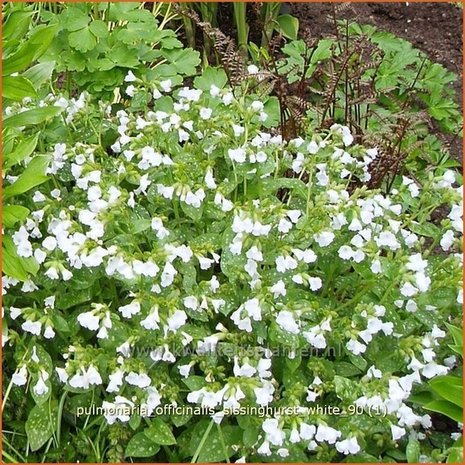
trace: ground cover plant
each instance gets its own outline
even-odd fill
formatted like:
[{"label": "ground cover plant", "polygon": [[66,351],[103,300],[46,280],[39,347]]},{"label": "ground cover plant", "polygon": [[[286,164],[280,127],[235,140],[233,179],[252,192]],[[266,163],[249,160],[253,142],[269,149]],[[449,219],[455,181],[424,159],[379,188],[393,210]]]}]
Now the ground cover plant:
[{"label": "ground cover plant", "polygon": [[[7,462],[384,462],[456,462],[461,460],[462,383],[462,176],[428,128],[416,121],[399,143],[395,168],[378,175],[387,162],[379,113],[392,122],[395,135],[400,118],[415,114],[417,101],[405,95],[413,81],[393,71],[389,79],[370,65],[359,79],[381,83],[371,113],[362,133],[343,105],[351,98],[335,80],[330,122],[321,116],[329,96],[285,95],[294,88],[295,78],[320,50],[321,80],[326,66],[339,66],[347,52],[321,40],[307,60],[305,44],[289,39],[275,60],[274,49],[282,39],[277,22],[269,44],[250,48],[254,63],[226,35],[191,12],[178,13],[177,7],[145,3],[42,5],[5,4],[4,19],[3,154],[3,459]],[[385,43],[404,46],[390,51],[398,58],[407,49],[418,99],[433,81],[447,108],[440,115],[433,101],[423,101],[432,118],[453,134],[461,120],[447,85],[453,77],[396,38],[383,36]],[[192,50],[174,32],[186,17],[210,40],[206,50]],[[362,32],[376,41],[376,31],[352,24],[354,36]],[[289,97],[308,102],[298,114]],[[213,53],[222,66],[208,66],[204,59]],[[393,57],[373,54],[381,66]],[[382,99],[389,93],[394,107]]]}]

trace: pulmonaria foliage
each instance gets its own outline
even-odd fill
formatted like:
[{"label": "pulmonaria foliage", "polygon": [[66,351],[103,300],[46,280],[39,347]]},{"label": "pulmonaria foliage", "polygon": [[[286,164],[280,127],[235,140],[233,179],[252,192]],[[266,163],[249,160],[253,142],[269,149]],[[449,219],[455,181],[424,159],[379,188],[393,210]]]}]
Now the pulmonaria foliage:
[{"label": "pulmonaria foliage", "polygon": [[[368,443],[379,453],[410,436],[421,440],[432,421],[425,411],[409,402],[409,395],[429,379],[447,373],[456,363],[448,346],[445,323],[460,319],[462,199],[455,172],[428,172],[421,182],[408,176],[398,177],[389,194],[359,186],[370,179],[370,165],[377,155],[377,148],[355,145],[349,129],[335,124],[323,133],[285,141],[274,130],[273,100],[263,102],[248,91],[258,79],[254,74],[235,89],[227,88],[224,73],[210,69],[191,86],[177,86],[169,80],[146,83],[129,72],[124,89],[127,100],[113,106],[93,102],[86,93],[73,101],[49,95],[47,103],[65,109],[54,122],[55,134],[68,134],[61,140],[43,141],[50,154],[49,181],[20,201],[32,211],[27,220],[10,232],[19,257],[34,257],[41,268],[25,282],[4,278],[8,352],[14,348],[17,367],[11,379],[14,385],[27,387],[37,404],[60,397],[65,388],[74,396],[92,390],[94,402],[105,407],[105,421],[110,424],[131,422],[138,413],[121,413],[117,406],[140,407],[143,417],[168,404],[210,407],[211,417],[231,434],[229,457],[260,460],[265,456],[302,461],[312,457],[326,462],[363,451]],[[291,414],[276,411],[267,417],[227,415],[232,408],[254,407],[295,408]],[[193,433],[199,418],[165,416],[179,437]],[[330,415],[315,408],[329,405],[357,409],[358,414]],[[447,210],[439,226],[430,222],[430,214],[440,206]],[[151,102],[147,107],[133,106],[131,101],[142,94]],[[91,127],[96,133],[80,139]],[[13,105],[11,115],[21,110]]]}]

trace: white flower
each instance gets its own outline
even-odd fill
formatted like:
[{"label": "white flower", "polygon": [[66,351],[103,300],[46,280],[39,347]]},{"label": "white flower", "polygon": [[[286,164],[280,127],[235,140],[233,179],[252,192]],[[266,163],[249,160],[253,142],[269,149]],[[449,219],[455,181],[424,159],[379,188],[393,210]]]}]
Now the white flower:
[{"label": "white flower", "polygon": [[382,373],[378,368],[377,370],[373,364],[367,371],[367,376],[370,378],[378,378],[378,379],[382,378]]},{"label": "white flower", "polygon": [[278,231],[285,234],[285,233],[289,232],[292,228],[292,223],[284,218],[282,218],[279,222],[278,227]]},{"label": "white flower", "polygon": [[422,257],[420,253],[416,253],[418,254],[411,255],[408,260],[408,262],[406,266],[408,270],[414,271],[418,271],[416,272],[423,271],[427,267],[428,263],[427,261],[422,259]]},{"label": "white flower", "polygon": [[37,383],[33,386],[33,390],[36,395],[38,396],[42,396],[48,393],[49,389],[49,388],[46,383],[49,377],[48,373],[45,370],[41,369],[39,373],[39,375]]},{"label": "white flower", "polygon": [[69,381],[70,386],[77,388],[81,388],[86,389],[90,387],[90,385],[98,385],[102,384],[102,380],[100,375],[97,370],[92,364],[87,370],[83,368],[80,369],[81,373],[76,373]]},{"label": "white flower", "polygon": [[271,455],[270,443],[268,441],[264,441],[261,446],[257,449],[257,453],[260,455],[264,455],[268,456]]},{"label": "white flower", "polygon": [[206,172],[204,180],[206,185],[209,189],[216,189],[217,187],[217,185],[214,178],[212,169],[209,167]]},{"label": "white flower", "polygon": [[168,319],[167,323],[168,327],[171,331],[175,331],[185,324],[187,320],[187,316],[185,312],[181,310],[176,310]]},{"label": "white flower", "polygon": [[51,326],[46,326],[44,332],[44,338],[49,339],[51,339],[55,337],[55,332]]},{"label": "white flower", "polygon": [[355,252],[352,249],[352,248],[346,245],[344,245],[339,248],[338,253],[339,257],[344,260],[349,260],[352,258],[353,258]]},{"label": "white flower", "polygon": [[129,85],[126,89],[126,94],[131,97],[133,97],[135,94],[136,89],[134,85]]},{"label": "white flower", "polygon": [[286,288],[284,282],[281,280],[280,280],[268,289],[272,292],[275,299],[279,297],[280,296],[285,296],[286,294]]},{"label": "white flower", "polygon": [[341,435],[341,432],[331,427],[323,425],[319,425],[316,434],[315,438],[318,442],[322,442],[325,441],[330,444],[334,444]]},{"label": "white flower", "polygon": [[157,306],[153,306],[150,312],[147,317],[140,322],[141,326],[148,330],[152,330],[159,329],[159,325],[160,319]]},{"label": "white flower", "polygon": [[216,97],[220,95],[220,90],[216,85],[212,84],[210,88],[210,94],[212,97]]},{"label": "white flower", "polygon": [[305,423],[301,423],[300,426],[300,437],[304,440],[311,440],[314,436],[316,432],[316,427],[313,425],[309,425]]},{"label": "white flower", "polygon": [[443,235],[440,241],[440,245],[443,250],[445,251],[449,250],[452,245],[453,245],[454,239],[454,234],[452,230],[447,230]]},{"label": "white flower", "polygon": [[50,251],[52,251],[56,248],[57,244],[57,240],[52,236],[47,236],[42,243],[42,247]]},{"label": "white flower", "polygon": [[392,438],[394,441],[399,439],[402,437],[406,434],[406,430],[403,428],[396,425],[392,425],[390,426],[391,430]]},{"label": "white flower", "polygon": [[335,445],[338,452],[342,453],[345,455],[358,453],[360,451],[360,447],[355,437],[352,437],[352,438],[337,442],[336,443]]},{"label": "white flower", "polygon": [[252,109],[253,110],[257,112],[261,111],[264,109],[264,105],[263,102],[259,101],[253,101],[251,105],[250,106]]},{"label": "white flower", "polygon": [[281,310],[276,318],[276,323],[284,330],[289,332],[293,334],[299,334],[299,326],[295,320],[294,315],[290,312],[286,310]]},{"label": "white flower", "polygon": [[266,439],[272,444],[276,446],[281,446],[285,438],[285,435],[283,431],[279,429],[279,424],[277,419],[271,418],[265,420],[262,425],[262,429],[266,434]]},{"label": "white flower", "polygon": [[257,74],[259,72],[259,68],[256,65],[252,64],[248,66],[247,69],[248,74],[253,75]]},{"label": "white flower", "polygon": [[294,248],[292,251],[299,261],[304,261],[304,263],[312,263],[316,261],[317,259],[317,255],[310,249],[302,250]]},{"label": "white flower", "polygon": [[138,373],[131,371],[130,373],[126,375],[125,379],[127,383],[142,388],[150,387],[151,381],[150,377],[147,374],[143,373]]},{"label": "white flower", "polygon": [[294,258],[289,255],[285,255],[287,256],[279,256],[275,259],[276,269],[278,272],[283,273],[289,270],[297,269],[298,263]]},{"label": "white flower", "polygon": [[11,380],[14,385],[20,386],[25,385],[27,382],[27,377],[28,373],[27,370],[26,365],[22,365],[21,368],[14,373]]},{"label": "white flower", "polygon": [[210,119],[213,111],[211,108],[201,108],[199,114],[201,118],[201,119],[206,120]]},{"label": "white flower", "polygon": [[126,318],[130,318],[134,315],[139,313],[141,309],[140,303],[138,301],[134,301],[124,306],[119,306],[118,310],[122,315],[122,316]]},{"label": "white flower", "polygon": [[411,297],[417,294],[418,293],[418,289],[410,283],[409,282],[405,282],[407,283],[404,283],[400,290],[401,294],[406,297]]},{"label": "white flower", "polygon": [[178,366],[178,370],[183,377],[186,378],[189,376],[190,372],[191,369],[194,363],[195,362],[191,362],[191,363],[184,365],[182,365]]},{"label": "white flower", "polygon": [[312,291],[316,291],[320,289],[322,286],[322,282],[321,278],[317,277],[310,277],[308,281],[309,283],[310,288]]},{"label": "white flower", "polygon": [[365,352],[367,347],[363,344],[359,342],[355,339],[351,339],[351,340],[347,342],[346,346],[348,350],[352,352],[354,355],[358,355]]},{"label": "white flower", "polygon": [[434,362],[431,362],[424,366],[424,367],[421,371],[422,375],[429,379],[433,378],[433,377],[447,374],[448,370],[449,370],[447,366],[440,365]]},{"label": "white flower", "polygon": [[167,93],[170,92],[171,92],[172,84],[172,83],[171,79],[167,79],[160,82],[160,86],[163,91]]},{"label": "white flower", "polygon": [[370,266],[371,271],[375,274],[377,274],[381,273],[382,269],[381,267],[381,263],[379,259],[377,259],[373,261],[371,267]]},{"label": "white flower", "polygon": [[238,149],[228,149],[228,155],[231,160],[236,162],[240,164],[244,163],[246,160],[246,153],[245,149],[241,148],[236,148]]},{"label": "white flower", "polygon": [[124,79],[125,82],[132,82],[136,81],[137,78],[136,77],[132,71],[128,71],[128,72]]},{"label": "white flower", "polygon": [[123,371],[118,369],[116,371],[109,375],[109,383],[106,389],[107,392],[117,392],[122,385],[123,383],[123,379],[124,373]]},{"label": "white flower", "polygon": [[334,233],[330,231],[324,231],[322,232],[313,236],[313,237],[320,247],[325,247],[332,243],[335,237]]},{"label": "white flower", "polygon": [[100,325],[100,319],[99,317],[95,315],[95,311],[88,311],[90,312],[85,312],[78,315],[77,319],[78,321],[81,326],[90,330],[98,330]]},{"label": "white flower", "polygon": [[22,323],[21,327],[24,331],[29,332],[35,335],[40,335],[42,325],[40,321],[34,321],[26,320],[26,321]]},{"label": "white flower", "polygon": [[396,250],[400,248],[400,244],[397,240],[395,235],[392,232],[388,231],[383,231],[375,239],[376,244],[380,247],[386,247],[392,250]]},{"label": "white flower", "polygon": [[56,371],[60,380],[60,382],[65,383],[67,382],[68,378],[68,374],[64,368],[59,367],[55,367],[55,371]]}]

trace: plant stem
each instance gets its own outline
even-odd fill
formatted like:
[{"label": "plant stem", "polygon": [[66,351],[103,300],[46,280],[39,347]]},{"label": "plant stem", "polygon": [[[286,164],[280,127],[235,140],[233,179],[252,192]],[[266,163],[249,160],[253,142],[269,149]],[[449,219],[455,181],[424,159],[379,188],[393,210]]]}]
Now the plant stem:
[{"label": "plant stem", "polygon": [[214,420],[212,419],[205,432],[199,444],[191,461],[191,463],[196,463],[202,449],[214,424]]},{"label": "plant stem", "polygon": [[245,57],[247,54],[247,47],[249,27],[247,23],[246,16],[247,2],[234,2],[233,4],[234,12],[234,16],[237,30],[238,48]]}]

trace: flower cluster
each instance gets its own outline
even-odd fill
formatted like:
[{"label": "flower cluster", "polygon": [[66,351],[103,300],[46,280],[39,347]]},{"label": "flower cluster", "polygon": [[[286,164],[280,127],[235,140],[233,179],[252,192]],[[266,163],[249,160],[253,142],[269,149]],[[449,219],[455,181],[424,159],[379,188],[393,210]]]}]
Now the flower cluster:
[{"label": "flower cluster", "polygon": [[[147,84],[130,72],[126,77],[125,106],[96,105],[84,94],[75,100],[48,96],[47,102],[64,108],[64,125],[79,134],[91,127],[97,132],[86,140],[49,140],[49,181],[23,200],[32,213],[12,234],[18,256],[35,260],[41,268],[23,284],[9,277],[3,280],[9,345],[18,347],[18,364],[11,381],[16,387],[30,383],[38,404],[65,387],[74,394],[92,389],[111,413],[104,415],[109,424],[129,422],[132,415],[118,413],[117,406],[141,406],[149,416],[161,404],[194,405],[215,409],[214,422],[235,422],[224,411],[245,406],[298,406],[300,414],[258,418],[256,440],[238,445],[237,456],[290,456],[296,448],[316,457],[357,454],[377,431],[390,443],[410,435],[421,439],[431,424],[430,415],[408,402],[410,394],[426,380],[448,372],[456,362],[446,343],[445,323],[460,317],[461,277],[462,191],[455,172],[429,172],[421,182],[406,175],[397,178],[389,192],[367,189],[363,184],[370,179],[370,165],[378,154],[376,148],[355,145],[349,128],[335,124],[325,132],[285,141],[273,128],[272,101],[264,102],[240,88],[229,89],[221,79],[193,87],[177,87],[169,80]],[[360,417],[331,417],[311,408],[336,403],[360,407],[366,427],[360,428]],[[431,213],[440,206],[448,208],[438,227],[430,222]],[[143,111],[132,106],[132,100],[144,93],[151,101]],[[50,360],[54,343],[64,350],[61,359]],[[386,414],[372,419],[373,407]],[[97,130],[91,118],[100,120]]]}]

